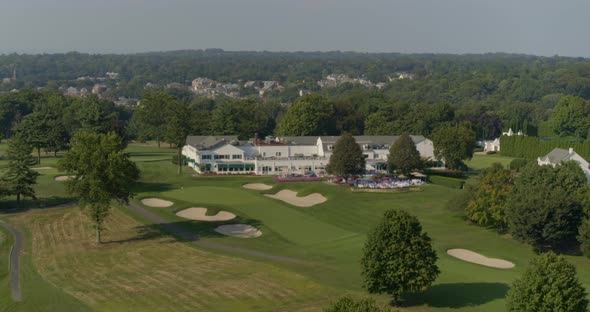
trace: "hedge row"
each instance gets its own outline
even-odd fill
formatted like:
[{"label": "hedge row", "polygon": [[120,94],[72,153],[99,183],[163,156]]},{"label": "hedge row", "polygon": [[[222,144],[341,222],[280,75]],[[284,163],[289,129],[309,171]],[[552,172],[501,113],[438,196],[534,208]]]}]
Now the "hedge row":
[{"label": "hedge row", "polygon": [[582,141],[578,140],[550,139],[550,140],[527,136],[502,136],[500,139],[500,155],[528,159],[535,159],[538,157],[545,156],[555,148],[567,149],[571,147],[581,156],[586,159],[590,159],[590,140]]}]

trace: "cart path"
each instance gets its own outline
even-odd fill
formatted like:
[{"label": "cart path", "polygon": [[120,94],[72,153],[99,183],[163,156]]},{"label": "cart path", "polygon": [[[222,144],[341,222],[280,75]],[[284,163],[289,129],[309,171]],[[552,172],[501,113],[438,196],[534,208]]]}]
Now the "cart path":
[{"label": "cart path", "polygon": [[19,257],[22,246],[22,236],[21,232],[9,224],[0,221],[0,225],[6,229],[11,232],[14,237],[14,242],[11,248],[9,255],[9,271],[10,281],[9,281],[11,293],[12,300],[19,303],[22,299],[19,280]]},{"label": "cart path", "polygon": [[126,206],[131,210],[154,223],[159,225],[168,232],[181,238],[188,241],[204,247],[235,253],[278,261],[283,262],[305,264],[312,264],[301,259],[275,255],[241,248],[232,247],[200,239],[197,235],[187,232],[181,228],[174,224],[169,223],[168,221],[161,217],[134,203],[130,203]]}]

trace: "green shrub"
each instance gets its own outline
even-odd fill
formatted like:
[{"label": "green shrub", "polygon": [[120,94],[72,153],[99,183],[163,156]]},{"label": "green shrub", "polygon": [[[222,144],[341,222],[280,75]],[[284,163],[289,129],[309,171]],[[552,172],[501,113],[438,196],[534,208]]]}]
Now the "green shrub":
[{"label": "green shrub", "polygon": [[335,302],[329,307],[323,309],[324,312],[383,312],[390,311],[390,309],[384,306],[378,306],[374,300],[370,298],[365,298],[358,300],[356,300],[349,296],[346,296],[341,298]]},{"label": "green shrub", "polygon": [[509,167],[511,170],[520,171],[520,169],[525,167],[528,162],[526,159],[520,158],[516,158],[518,159],[515,159],[510,162]]}]

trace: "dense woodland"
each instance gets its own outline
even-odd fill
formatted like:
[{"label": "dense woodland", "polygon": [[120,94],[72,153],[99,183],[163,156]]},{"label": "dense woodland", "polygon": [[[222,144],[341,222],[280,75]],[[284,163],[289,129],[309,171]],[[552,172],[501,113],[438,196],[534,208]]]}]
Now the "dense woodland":
[{"label": "dense woodland", "polygon": [[[340,52],[315,53],[228,52],[220,50],[205,50],[119,55],[92,55],[76,53],[33,55],[0,55],[0,77],[11,77],[13,65],[17,67],[17,81],[0,84],[0,90],[45,88],[43,93],[25,91],[28,95],[3,94],[0,99],[0,119],[4,136],[10,136],[9,129],[38,105],[43,94],[57,93],[57,88],[70,85],[70,81],[82,76],[103,76],[108,71],[118,72],[121,78],[110,86],[109,95],[141,97],[159,89],[145,88],[147,81],[159,85],[176,82],[188,85],[193,78],[204,77],[227,82],[254,80],[278,80],[286,89],[282,92],[272,92],[263,98],[253,97],[249,101],[219,97],[214,100],[196,97],[187,90],[161,89],[187,104],[194,115],[190,132],[194,134],[221,133],[252,137],[254,130],[261,134],[286,133],[280,126],[281,119],[287,114],[290,103],[298,101],[298,90],[305,89],[321,95],[324,100],[310,99],[314,103],[323,103],[320,115],[331,117],[322,119],[323,124],[307,134],[325,134],[336,135],[346,131],[355,134],[393,134],[408,132],[430,136],[438,124],[469,120],[478,138],[494,138],[510,127],[535,137],[572,136],[583,139],[588,135],[588,105],[586,100],[590,98],[590,60],[578,58],[548,57],[502,54],[468,55],[392,54],[372,54]],[[315,82],[332,73],[343,73],[353,77],[365,77],[375,82],[388,82],[388,76],[401,71],[415,73],[416,79],[393,80],[380,90],[349,84],[330,89],[320,89]],[[127,134],[132,137],[143,135],[134,124],[130,112],[122,113],[123,109],[110,107],[106,111],[119,111],[119,121],[130,126]],[[34,101],[15,103],[15,98],[33,97]],[[63,99],[67,104],[85,100]],[[564,96],[572,96],[557,106]]]}]

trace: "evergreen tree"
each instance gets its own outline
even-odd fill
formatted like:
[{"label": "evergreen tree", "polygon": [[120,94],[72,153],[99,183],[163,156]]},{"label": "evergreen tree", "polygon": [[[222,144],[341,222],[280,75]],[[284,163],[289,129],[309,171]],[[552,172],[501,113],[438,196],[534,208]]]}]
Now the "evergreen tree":
[{"label": "evergreen tree", "polygon": [[344,134],[335,143],[327,168],[327,173],[344,177],[347,181],[350,176],[364,173],[365,169],[365,159],[360,146],[356,142],[353,136],[349,134]]},{"label": "evergreen tree", "polygon": [[365,288],[371,293],[386,293],[393,296],[393,303],[398,304],[403,295],[407,293],[414,293],[423,291],[430,287],[440,272],[436,264],[437,256],[432,246],[430,237],[422,231],[422,227],[417,218],[403,211],[389,210],[385,214],[381,222],[369,235],[364,247],[363,256],[361,260]]},{"label": "evergreen tree", "polygon": [[422,169],[423,164],[416,146],[411,137],[407,134],[402,134],[390,147],[388,160],[387,162],[389,171],[392,172],[396,170],[400,173],[407,175],[413,171],[411,170]]},{"label": "evergreen tree", "polygon": [[588,311],[588,301],[586,292],[583,286],[578,280],[575,267],[571,264],[562,256],[550,252],[532,259],[529,266],[521,277],[514,282],[512,287],[507,294],[507,310],[517,312],[525,311],[546,312],[584,312]]},{"label": "evergreen tree", "polygon": [[19,137],[13,137],[8,144],[7,157],[9,161],[8,164],[8,168],[3,177],[7,184],[6,186],[9,194],[16,195],[17,200],[19,203],[22,197],[28,197],[36,199],[35,191],[33,187],[39,174],[40,173],[30,168],[38,162],[31,156],[31,154],[33,147],[21,138]]}]

